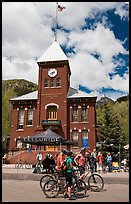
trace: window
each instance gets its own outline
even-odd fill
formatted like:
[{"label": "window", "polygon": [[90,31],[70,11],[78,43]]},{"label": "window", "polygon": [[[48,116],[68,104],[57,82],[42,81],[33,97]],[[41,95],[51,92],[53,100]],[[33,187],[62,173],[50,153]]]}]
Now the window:
[{"label": "window", "polygon": [[44,87],[47,88],[48,86],[48,79],[45,79],[44,82]]},{"label": "window", "polygon": [[86,106],[84,106],[83,108],[82,106],[82,110],[81,121],[83,122],[87,122],[88,120],[88,110]]},{"label": "window", "polygon": [[50,82],[50,87],[54,87],[54,79],[51,79]]},{"label": "window", "polygon": [[27,125],[33,125],[33,109],[28,109],[27,116]]},{"label": "window", "polygon": [[73,146],[78,146],[78,131],[77,130],[73,130],[72,132],[72,136]]},{"label": "window", "polygon": [[83,130],[82,133],[82,147],[86,147],[87,149],[88,145],[88,131],[87,130]]},{"label": "window", "polygon": [[24,123],[24,109],[19,109],[18,120],[18,129],[23,129]]},{"label": "window", "polygon": [[82,133],[82,139],[84,137],[88,138],[88,131],[87,130],[83,130]]},{"label": "window", "polygon": [[49,120],[57,120],[57,107],[55,106],[48,106],[47,109],[46,119]]},{"label": "window", "polygon": [[18,148],[22,148],[22,144],[21,139],[17,139],[16,142],[16,147]]},{"label": "window", "polygon": [[59,87],[61,86],[61,82],[60,78],[57,78],[56,81],[56,86]]},{"label": "window", "polygon": [[72,112],[72,122],[78,122],[78,108],[77,107],[73,107]]}]

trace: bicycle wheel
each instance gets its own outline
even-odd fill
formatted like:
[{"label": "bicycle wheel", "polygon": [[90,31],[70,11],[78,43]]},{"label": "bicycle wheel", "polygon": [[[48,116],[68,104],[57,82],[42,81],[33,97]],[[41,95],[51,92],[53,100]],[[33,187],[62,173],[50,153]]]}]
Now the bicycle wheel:
[{"label": "bicycle wheel", "polygon": [[15,168],[18,169],[19,169],[23,166],[20,164],[15,164]]},{"label": "bicycle wheel", "polygon": [[47,198],[54,198],[58,196],[59,194],[59,185],[57,181],[52,179],[53,180],[48,180],[44,185],[43,189],[42,189],[44,193]]},{"label": "bicycle wheel", "polygon": [[82,180],[77,180],[79,181],[75,182],[73,186],[74,194],[76,197],[81,198],[85,197],[87,192],[86,183]]},{"label": "bicycle wheel", "polygon": [[88,180],[88,184],[90,189],[91,190],[95,192],[99,192],[103,189],[104,185],[104,181],[102,177],[98,174],[94,174],[90,175],[90,176]]},{"label": "bicycle wheel", "polygon": [[40,187],[43,189],[45,183],[50,180],[54,179],[54,177],[50,175],[46,175],[42,176],[42,178],[40,180]]},{"label": "bicycle wheel", "polygon": [[27,169],[31,169],[32,167],[32,165],[30,164],[25,164],[25,168]]}]

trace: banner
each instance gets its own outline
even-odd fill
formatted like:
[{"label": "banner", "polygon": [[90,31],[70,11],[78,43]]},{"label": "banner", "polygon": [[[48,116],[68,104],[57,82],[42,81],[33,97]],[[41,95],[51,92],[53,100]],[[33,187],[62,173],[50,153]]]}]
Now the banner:
[{"label": "banner", "polygon": [[87,137],[83,137],[82,140],[82,147],[86,147],[87,149],[88,145],[88,138]]}]

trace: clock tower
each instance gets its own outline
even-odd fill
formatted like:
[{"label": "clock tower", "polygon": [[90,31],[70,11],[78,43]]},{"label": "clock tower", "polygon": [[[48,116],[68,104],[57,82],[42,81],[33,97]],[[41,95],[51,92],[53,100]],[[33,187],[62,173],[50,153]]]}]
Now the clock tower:
[{"label": "clock tower", "polygon": [[38,86],[38,90],[37,111],[37,130],[41,130],[45,131],[48,128],[50,128],[57,133],[66,138],[67,138],[67,117],[68,119],[67,112],[67,96],[70,85],[70,77],[71,73],[68,59],[58,43],[58,42],[54,41],[47,50],[40,58],[37,62],[39,67]]}]

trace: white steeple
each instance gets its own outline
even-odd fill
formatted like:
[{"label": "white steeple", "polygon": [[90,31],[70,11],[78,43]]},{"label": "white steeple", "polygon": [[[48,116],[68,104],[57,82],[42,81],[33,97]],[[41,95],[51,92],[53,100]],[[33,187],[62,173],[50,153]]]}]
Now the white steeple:
[{"label": "white steeple", "polygon": [[38,60],[37,62],[41,62],[54,61],[68,60],[68,59],[63,51],[57,41],[54,41],[50,46]]}]

